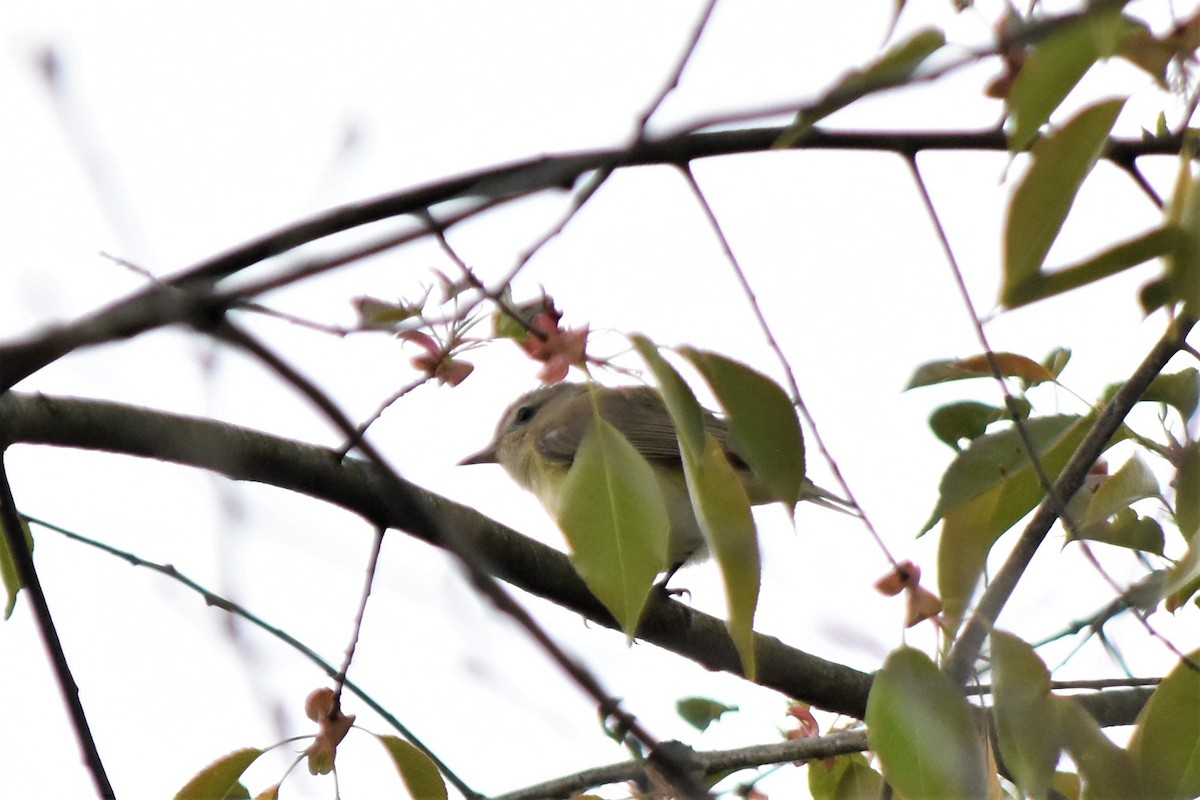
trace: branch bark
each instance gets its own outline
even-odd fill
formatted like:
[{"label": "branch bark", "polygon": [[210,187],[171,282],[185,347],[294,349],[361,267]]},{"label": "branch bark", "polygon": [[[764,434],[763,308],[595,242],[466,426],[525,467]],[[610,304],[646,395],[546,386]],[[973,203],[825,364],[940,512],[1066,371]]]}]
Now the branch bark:
[{"label": "branch bark", "polygon": [[[377,469],[356,458],[339,459],[336,451],[216,421],[104,401],[9,393],[0,397],[0,450],[14,444],[42,445],[102,451],[154,459],[208,470],[236,480],[273,485],[342,507],[375,525],[398,529],[438,547],[436,532],[421,522],[423,514],[391,515],[381,495],[384,484]],[[494,575],[516,587],[575,612],[600,625],[617,630],[618,626],[583,584],[565,555],[446,498],[412,485],[444,525],[452,525],[477,549]],[[768,635],[757,635],[758,683],[821,709],[862,719],[871,682],[870,674],[807,653]],[[662,595],[652,599],[638,637],[709,668],[739,674],[739,661],[722,621]],[[1103,726],[1131,724],[1152,689],[1104,690],[1075,696]]]},{"label": "branch bark", "polygon": [[[431,508],[442,526],[452,526],[479,551],[491,573],[512,585],[574,611],[603,626],[618,629],[617,624],[589,592],[564,555],[451,500],[409,484],[426,507],[389,511],[397,506],[384,500],[386,483],[376,467],[355,458],[340,459],[333,449],[309,445],[208,419],[173,414],[109,402],[9,393],[0,398],[0,447],[16,444],[37,444],[105,451],[161,460],[214,471],[233,479],[273,485],[337,505],[365,518],[372,525],[399,529],[438,547],[444,546],[425,514]],[[760,684],[822,709],[858,718],[864,715],[870,675],[796,649],[771,636],[759,635],[756,642]],[[740,674],[740,662],[722,621],[661,595],[652,599],[638,637],[713,669]]]}]

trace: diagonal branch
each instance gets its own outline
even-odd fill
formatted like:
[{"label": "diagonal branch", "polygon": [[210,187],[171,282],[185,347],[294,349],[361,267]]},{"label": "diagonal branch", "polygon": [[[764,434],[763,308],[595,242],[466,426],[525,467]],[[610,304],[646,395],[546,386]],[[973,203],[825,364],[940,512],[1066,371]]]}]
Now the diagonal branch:
[{"label": "diagonal branch", "polygon": [[80,699],[79,690],[69,666],[34,565],[31,549],[25,538],[25,526],[15,505],[4,462],[4,448],[0,449],[0,545],[6,546],[21,584],[29,596],[37,627],[49,657],[86,765],[99,796],[103,798],[115,798],[115,793],[108,777]]},{"label": "diagonal branch", "polygon": [[[365,518],[372,526],[395,527],[438,547],[444,546],[428,516],[389,497],[381,469],[355,458],[340,459],[336,449],[307,445],[224,423],[108,402],[9,393],[0,399],[0,446],[18,443],[39,444],[107,451],[177,463],[214,471],[232,479],[269,484],[301,493],[346,509]],[[585,587],[565,555],[497,523],[471,509],[408,483],[409,493],[435,514],[442,527],[454,529],[483,558],[490,573],[517,587],[576,612],[601,625],[618,630],[617,624]],[[759,634],[756,640],[760,684],[822,709],[859,718],[864,714],[870,675],[798,650],[773,637]],[[638,637],[712,669],[740,674],[740,661],[721,620],[657,595],[648,609]]]},{"label": "diagonal branch", "polygon": [[[1182,317],[1172,322],[1167,331],[1127,381],[1119,389],[1100,414],[1095,425],[1079,446],[1053,485],[1053,494],[1060,498],[1071,498],[1081,486],[1089,470],[1151,382],[1185,344],[1187,335],[1196,322],[1192,319]],[[961,684],[966,682],[983,642],[1041,543],[1058,517],[1053,500],[1046,498],[1036,511],[1006,561],[984,592],[976,609],[952,647],[943,670],[953,680]]]}]

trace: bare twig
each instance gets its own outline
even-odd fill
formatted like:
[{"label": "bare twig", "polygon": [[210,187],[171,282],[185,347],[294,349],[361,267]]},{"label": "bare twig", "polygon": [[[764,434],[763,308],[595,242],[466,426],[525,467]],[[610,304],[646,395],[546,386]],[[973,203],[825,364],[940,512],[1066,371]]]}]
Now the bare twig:
[{"label": "bare twig", "polygon": [[335,678],[335,710],[339,708],[342,689],[346,681],[346,677],[353,660],[361,632],[362,625],[377,569],[381,548],[386,530],[381,527],[376,529],[373,544],[369,557],[358,609],[355,616],[352,633],[349,644],[345,652],[345,658]]},{"label": "bare twig", "polygon": [[24,534],[25,529],[13,497],[6,469],[4,454],[0,454],[0,531],[20,581],[29,600],[35,623],[47,652],[86,766],[99,796],[107,800],[116,796],[99,753],[79,695],[79,690],[68,663],[33,561],[31,550]]},{"label": "bare twig", "polygon": [[344,686],[383,719],[404,738],[420,750],[434,762],[445,777],[468,798],[482,798],[480,794],[474,791],[409,729],[377,701],[354,682],[344,677],[344,672],[323,659],[314,650],[283,630],[267,622],[237,603],[206,588],[171,565],[157,563],[41,519],[23,515],[30,523],[62,535],[66,538],[124,560],[133,566],[149,569],[173,580],[201,596],[205,604],[242,619],[283,643],[308,659],[329,677],[335,679],[342,674]]},{"label": "bare twig", "polygon": [[713,230],[752,310],[760,329],[763,333],[771,350],[775,353],[785,374],[792,400],[810,429],[821,453],[846,497],[889,563],[895,567],[897,562],[877,530],[859,504],[820,434],[813,417],[802,397],[790,363],[774,336],[753,290],[712,208],[689,167],[683,167],[682,171],[688,184],[702,209],[710,226]]}]

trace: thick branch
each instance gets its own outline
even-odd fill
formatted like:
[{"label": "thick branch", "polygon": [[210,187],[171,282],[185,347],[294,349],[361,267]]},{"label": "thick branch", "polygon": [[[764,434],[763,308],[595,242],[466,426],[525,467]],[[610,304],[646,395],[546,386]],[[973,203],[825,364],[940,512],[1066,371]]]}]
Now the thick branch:
[{"label": "thick branch", "polygon": [[[187,321],[195,311],[196,297],[205,295],[218,282],[266,259],[331,235],[401,215],[424,214],[441,203],[468,198],[511,200],[549,189],[568,189],[582,176],[596,170],[655,165],[684,166],[697,159],[770,151],[785,129],[781,126],[727,131],[683,134],[652,141],[638,141],[629,148],[612,148],[528,159],[478,171],[329,210],[246,243],[197,264],[178,275],[75,322],[50,329],[0,348],[0,390],[9,388],[51,362],[78,348],[138,335],[155,327]],[[912,131],[838,132],[815,129],[790,149],[819,150],[865,150],[890,152],[907,157],[930,150],[1007,152],[1007,142],[1000,131],[930,132]],[[1182,142],[1177,137],[1151,140],[1111,139],[1104,157],[1125,166],[1141,155],[1178,153]]]},{"label": "thick branch", "polygon": [[[115,452],[200,467],[237,479],[274,485],[338,505],[366,518],[373,525],[398,528],[439,547],[438,535],[418,508],[401,515],[390,513],[382,493],[385,484],[376,468],[353,458],[340,460],[335,450],[303,444],[206,419],[181,416],[113,403],[10,393],[0,398],[0,446],[19,443],[42,444]],[[509,583],[615,629],[617,625],[582,583],[566,556],[447,499],[412,487],[440,517],[441,524],[453,527],[482,554],[491,572]],[[758,636],[759,683],[825,710],[862,718],[871,676],[792,648],[772,636]],[[722,621],[664,597],[656,597],[648,610],[638,637],[689,658],[710,669],[739,673],[740,663]]]}]

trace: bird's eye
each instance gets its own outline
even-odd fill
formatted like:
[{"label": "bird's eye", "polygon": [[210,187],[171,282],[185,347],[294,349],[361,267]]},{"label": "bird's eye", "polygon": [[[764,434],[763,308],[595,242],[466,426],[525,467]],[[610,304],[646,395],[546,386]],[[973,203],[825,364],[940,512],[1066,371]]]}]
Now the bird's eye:
[{"label": "bird's eye", "polygon": [[535,414],[536,408],[531,405],[526,405],[519,408],[516,412],[514,418],[514,424],[523,424],[529,422]]}]

